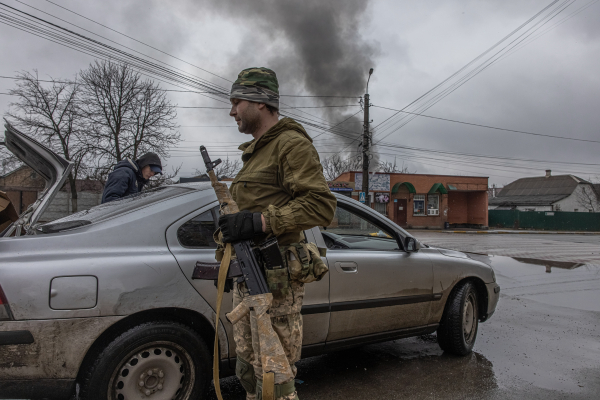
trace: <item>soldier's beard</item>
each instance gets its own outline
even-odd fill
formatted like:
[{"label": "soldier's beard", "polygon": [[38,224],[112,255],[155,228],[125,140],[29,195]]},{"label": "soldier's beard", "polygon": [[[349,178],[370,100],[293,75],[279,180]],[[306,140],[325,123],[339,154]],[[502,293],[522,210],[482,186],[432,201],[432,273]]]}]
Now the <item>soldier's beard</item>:
[{"label": "soldier's beard", "polygon": [[239,114],[240,121],[240,125],[238,127],[239,132],[247,134],[253,134],[258,131],[261,125],[261,119],[259,111],[256,108],[256,104],[251,103],[246,109],[243,114]]}]

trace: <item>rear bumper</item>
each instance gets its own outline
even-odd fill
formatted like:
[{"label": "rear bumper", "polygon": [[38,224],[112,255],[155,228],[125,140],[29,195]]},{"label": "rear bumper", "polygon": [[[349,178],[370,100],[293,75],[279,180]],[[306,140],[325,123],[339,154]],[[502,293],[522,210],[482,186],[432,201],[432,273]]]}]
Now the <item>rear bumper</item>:
[{"label": "rear bumper", "polygon": [[35,398],[40,392],[44,398],[62,397],[64,392],[72,389],[82,362],[88,350],[100,334],[122,317],[96,317],[90,318],[56,319],[52,320],[0,321],[0,372],[0,398]]}]

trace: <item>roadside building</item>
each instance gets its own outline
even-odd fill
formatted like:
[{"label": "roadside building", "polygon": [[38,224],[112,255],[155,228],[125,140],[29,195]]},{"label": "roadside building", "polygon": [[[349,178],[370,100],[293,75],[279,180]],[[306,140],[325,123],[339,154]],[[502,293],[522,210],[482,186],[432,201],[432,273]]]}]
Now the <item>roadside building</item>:
[{"label": "roadside building", "polygon": [[545,176],[521,178],[505,186],[496,197],[489,200],[490,209],[499,210],[505,210],[514,209],[524,211],[539,211],[600,212],[600,196],[592,183],[573,175],[552,175],[550,170],[546,170]]},{"label": "roadside building", "polygon": [[354,182],[342,181],[328,181],[328,185],[330,190],[333,192],[335,192],[346,196],[351,197],[354,190],[355,186]]},{"label": "roadside building", "polygon": [[28,166],[24,165],[0,177],[0,191],[5,192],[13,205],[17,213],[20,214],[27,209],[30,204],[34,203],[37,198],[39,193],[44,190],[45,184],[44,179]]},{"label": "roadside building", "polygon": [[[378,173],[369,174],[369,182],[371,207],[403,227],[409,228],[432,229],[443,229],[447,222],[451,227],[464,227],[487,228],[488,224],[488,177],[440,175],[392,173]],[[359,192],[362,187],[362,173],[353,171],[341,174],[334,182],[345,182],[355,186],[350,196],[359,201]]]},{"label": "roadside building", "polygon": [[[45,183],[44,179],[28,166],[24,165],[0,177],[0,191],[5,192],[19,215],[26,210],[28,206],[34,203],[45,187]],[[75,181],[78,198],[77,211],[85,210],[100,204],[103,187],[102,183],[96,180],[86,179],[79,179]],[[55,220],[71,214],[72,206],[72,197],[70,191],[70,187],[67,182],[57,194],[44,213],[40,218],[40,222],[46,222]]]}]

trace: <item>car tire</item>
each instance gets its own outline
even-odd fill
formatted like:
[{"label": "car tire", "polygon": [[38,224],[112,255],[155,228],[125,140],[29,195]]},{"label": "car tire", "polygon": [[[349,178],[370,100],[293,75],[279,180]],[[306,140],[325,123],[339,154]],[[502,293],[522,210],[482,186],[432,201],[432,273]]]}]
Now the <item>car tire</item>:
[{"label": "car tire", "polygon": [[208,389],[211,377],[211,356],[205,343],[195,331],[186,325],[168,321],[159,321],[141,324],[128,330],[110,342],[98,356],[89,363],[82,376],[80,398],[84,400],[129,400],[161,393],[156,397],[172,399],[201,399]]},{"label": "car tire", "polygon": [[473,347],[476,339],[478,328],[478,305],[477,292],[473,283],[467,281],[454,289],[450,295],[439,327],[437,331],[437,337],[439,346],[446,352],[456,355],[463,356],[471,353]]}]

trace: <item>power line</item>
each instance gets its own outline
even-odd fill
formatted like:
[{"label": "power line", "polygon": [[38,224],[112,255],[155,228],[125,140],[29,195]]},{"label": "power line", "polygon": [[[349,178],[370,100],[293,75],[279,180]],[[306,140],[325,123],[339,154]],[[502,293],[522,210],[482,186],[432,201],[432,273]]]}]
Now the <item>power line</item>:
[{"label": "power line", "polygon": [[[284,108],[280,108],[280,110],[293,109],[309,109],[324,108],[345,107],[349,107],[358,106],[356,105],[340,105],[338,106],[310,106],[306,107],[304,106],[296,107]],[[191,109],[203,109],[207,108],[212,109],[231,109],[231,107],[216,107],[194,106],[177,106],[174,108]]]},{"label": "power line", "polygon": [[[560,7],[566,5],[563,9],[553,11],[554,15],[550,14],[544,17],[530,28],[507,45],[502,48],[481,64],[479,65],[445,89],[439,93],[434,95],[433,98],[426,100],[425,104],[418,107],[413,111],[422,112],[430,108],[437,103],[483,71],[496,62],[502,55],[498,56],[501,53],[511,46],[517,46],[520,42],[514,43],[525,35],[525,39],[539,29],[540,27],[536,28],[536,26],[543,22],[542,26],[569,6],[571,4],[566,4],[569,1],[576,1],[574,0],[567,0],[558,6]],[[412,121],[417,116],[409,116],[404,123],[394,128],[393,127],[404,120],[404,117],[401,118],[392,125],[392,130],[381,138],[382,140],[394,133]],[[532,33],[526,34],[533,29],[535,29]],[[497,55],[498,59],[493,60]]]},{"label": "power line", "polygon": [[[560,4],[548,14],[544,16],[530,28],[510,42],[472,70],[445,89],[428,100],[426,100],[424,105],[417,107],[415,111],[419,113],[425,111],[470,80],[480,73],[496,61],[494,58],[501,57],[501,52],[510,51],[510,46],[515,47],[524,40],[566,9],[574,0],[566,0]],[[464,71],[474,63],[529,24],[553,6],[560,0],[555,0],[516,29],[510,33],[498,42],[441,83],[402,109],[403,112],[409,107],[420,101],[456,76]],[[384,139],[413,120],[417,116],[410,116],[407,121],[392,130],[380,139],[380,141]],[[376,127],[380,127],[398,114],[398,112],[387,119]],[[395,125],[404,119],[404,117],[393,124]],[[520,39],[521,42],[514,43]]]},{"label": "power line", "polygon": [[[0,21],[8,25],[88,55],[108,60],[114,60],[132,65],[133,69],[141,70],[141,73],[163,82],[165,78],[173,85],[173,81],[186,86],[199,86],[206,89],[206,85],[197,78],[184,73],[179,73],[128,53],[67,29],[1,3],[5,7],[10,9],[12,13],[19,13],[24,15],[27,22],[3,15],[0,16],[7,21]],[[348,137],[342,132],[353,133],[336,128],[332,130],[331,125],[327,120],[313,115],[305,111],[297,110],[303,113],[327,122],[330,127],[324,127],[320,124],[314,123],[312,119],[287,111],[280,115],[293,117],[300,122],[326,132],[330,128],[331,133]],[[228,98],[228,92],[225,88],[219,87],[218,95],[222,98]],[[48,25],[50,30],[36,27],[42,23]],[[64,33],[76,37],[73,39],[64,37]],[[228,102],[205,95],[205,96],[228,104]],[[92,44],[82,44],[80,40],[86,41]],[[60,30],[61,34],[53,33]],[[294,110],[297,107],[289,107]],[[288,105],[282,102],[283,105]]]},{"label": "power line", "polygon": [[[75,12],[65,7],[59,5],[49,0],[46,0],[54,5],[90,21],[95,23],[119,34],[129,38],[146,46],[156,50],[197,68],[232,83],[232,81],[229,80],[197,66],[163,51],[131,37],[116,30],[82,15]],[[337,96],[313,96],[316,97],[339,97]],[[311,115],[311,114],[301,111],[306,114]],[[287,96],[296,96],[294,95],[284,95]],[[292,107],[289,109],[298,108],[296,107]],[[22,2],[20,2],[23,4],[28,5]],[[290,113],[291,116],[295,115]],[[302,95],[298,95],[299,98]],[[283,103],[284,105],[288,104]],[[49,15],[51,14],[45,13]],[[146,56],[150,58],[152,57]]]},{"label": "power line", "polygon": [[557,139],[578,141],[587,142],[600,143],[600,141],[596,140],[582,139],[565,137],[546,134],[536,133],[524,131],[509,129],[480,124],[472,123],[428,115],[399,110],[386,107],[378,106],[373,105],[372,107],[380,108],[418,116],[450,122],[473,126],[481,127],[491,129],[510,132],[519,133],[530,135],[552,138]]},{"label": "power line", "polygon": [[[107,26],[100,23],[94,20],[84,16],[65,7],[55,3],[49,0],[45,0],[54,5],[78,16],[112,31],[137,42],[143,45],[153,49],[187,64],[221,79],[226,81],[232,83],[232,81],[226,78],[220,76],[204,69],[161,50],[157,48],[147,44],[132,37]],[[15,0],[21,3],[27,5],[18,0]]]},{"label": "power line", "polygon": [[426,149],[408,146],[398,145],[390,143],[386,143],[384,144],[387,149],[391,148],[395,148],[414,151],[440,154],[444,154],[454,156],[460,156],[480,158],[505,160],[516,161],[532,162],[543,163],[566,164],[571,165],[577,165],[600,166],[600,164],[592,163],[567,162],[561,161],[554,161],[530,159],[524,159],[518,158],[487,155],[469,153],[445,151],[446,150],[430,149]]}]

